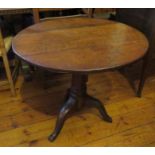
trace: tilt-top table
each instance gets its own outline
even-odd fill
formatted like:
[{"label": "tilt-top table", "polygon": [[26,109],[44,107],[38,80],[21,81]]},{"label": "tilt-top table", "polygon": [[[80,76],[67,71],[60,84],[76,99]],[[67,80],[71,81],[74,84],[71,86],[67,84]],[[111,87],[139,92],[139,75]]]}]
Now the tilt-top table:
[{"label": "tilt-top table", "polygon": [[112,122],[111,117],[107,113],[104,107],[100,101],[91,96],[87,94],[87,89],[88,73],[100,71],[117,68],[126,65],[135,61],[143,57],[146,53],[148,46],[148,42],[144,35],[140,32],[135,29],[124,24],[107,20],[99,19],[94,19],[83,17],[79,17],[75,18],[54,19],[45,21],[34,25],[27,28],[19,33],[13,40],[12,46],[15,53],[17,55],[22,59],[29,63],[46,69],[52,71],[63,72],[67,72],[72,74],[72,81],[67,98],[58,115],[58,116],[54,132],[49,136],[49,140],[52,141],[57,137],[60,132],[62,128],[67,114],[75,105],[80,107],[84,104],[90,104],[98,109],[103,119],[108,122]]}]

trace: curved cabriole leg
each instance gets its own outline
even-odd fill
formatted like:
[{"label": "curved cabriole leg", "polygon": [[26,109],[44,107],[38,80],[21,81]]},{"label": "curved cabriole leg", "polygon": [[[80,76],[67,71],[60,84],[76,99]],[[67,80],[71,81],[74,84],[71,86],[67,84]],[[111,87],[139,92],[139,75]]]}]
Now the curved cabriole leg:
[{"label": "curved cabriole leg", "polygon": [[111,124],[112,120],[112,119],[108,114],[105,108],[99,100],[89,95],[87,95],[86,98],[86,103],[97,108],[99,111],[104,121],[105,119],[106,122],[110,122]]},{"label": "curved cabriole leg", "polygon": [[111,117],[107,114],[106,110],[100,101],[88,95],[87,94],[87,86],[86,84],[88,80],[88,75],[82,74],[73,74],[72,77],[72,82],[71,87],[68,92],[66,97],[66,101],[60,111],[57,119],[56,126],[53,133],[49,136],[49,140],[52,141],[54,141],[57,137],[61,130],[63,126],[66,116],[72,108],[72,107],[76,106],[79,108],[85,103],[87,103],[97,108],[99,111],[103,119],[108,122],[112,122],[112,121]]},{"label": "curved cabriole leg", "polygon": [[70,96],[61,109],[58,116],[56,124],[54,131],[49,137],[49,139],[48,137],[49,141],[54,141],[60,132],[63,126],[66,116],[72,108],[76,103],[76,99],[75,98]]}]

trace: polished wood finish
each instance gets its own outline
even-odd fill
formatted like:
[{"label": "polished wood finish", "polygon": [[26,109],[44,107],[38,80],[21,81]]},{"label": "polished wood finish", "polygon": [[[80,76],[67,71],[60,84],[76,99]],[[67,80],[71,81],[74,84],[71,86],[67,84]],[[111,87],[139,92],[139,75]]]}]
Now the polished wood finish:
[{"label": "polished wood finish", "polygon": [[[36,75],[31,82],[24,82],[24,78],[20,76],[16,83],[17,95],[16,97],[11,97],[10,91],[0,91],[0,146],[6,146],[41,147],[56,146],[54,147],[63,146],[103,146],[125,146],[130,147],[128,146],[138,147],[155,146],[155,131],[154,133],[155,125],[155,73],[152,67],[153,75],[152,73],[148,78],[145,85],[142,98],[135,97],[134,93],[127,80],[124,76],[117,71],[111,72],[111,71],[94,74],[90,74],[88,84],[89,93],[102,101],[109,113],[113,118],[113,123],[111,124],[103,122],[99,117],[99,114],[97,110],[93,108],[85,108],[76,112],[76,116],[70,113],[71,118],[66,121],[63,129],[57,140],[51,143],[46,139],[54,126],[57,116],[56,114],[63,101],[63,97],[70,84],[70,75],[65,74],[59,75],[59,74],[52,77],[51,86],[49,89],[43,89],[41,79]],[[133,71],[137,74],[137,69],[141,69],[137,65]],[[139,81],[135,81],[137,85]]]},{"label": "polished wood finish", "polygon": [[[55,19],[60,18],[73,18],[79,16],[77,17],[81,16],[79,17],[85,16],[92,17],[92,9],[85,9],[85,14],[80,13],[80,12],[76,14],[77,15],[71,15],[63,16],[63,11],[68,11],[69,13],[69,11],[74,9],[72,8],[34,8],[32,9],[33,11],[33,15],[34,23],[38,23],[43,21],[45,20],[49,20],[55,18]],[[50,16],[49,17],[47,16],[43,18],[40,17],[40,13],[47,13],[45,12],[52,13],[50,12],[55,13],[53,12],[57,13],[55,12],[59,13],[56,17]],[[44,82],[45,81],[46,81],[44,74],[42,74]],[[48,85],[50,85],[45,83],[44,86],[45,88],[47,84]],[[80,9],[78,10],[80,11]],[[30,68],[32,68],[31,66]]]},{"label": "polished wood finish", "polygon": [[74,105],[79,105],[80,100],[82,100],[82,103],[86,103],[93,104],[100,112],[103,118],[108,122],[112,122],[112,120],[108,115],[105,109],[102,105],[100,101],[88,95],[87,94],[87,73],[93,72],[116,68],[131,63],[144,56],[148,47],[148,43],[147,40],[143,34],[135,29],[126,25],[106,20],[101,20],[86,18],[72,18],[70,19],[55,19],[40,23],[39,23],[24,30],[15,37],[13,41],[13,49],[16,54],[21,58],[32,64],[42,67],[49,70],[60,71],[72,73],[72,82],[71,86],[67,99],[59,113],[55,129],[53,133],[49,138],[50,142],[51,141],[55,140],[64,124],[65,118],[68,113]]},{"label": "polished wood finish", "polygon": [[71,19],[55,19],[43,22],[29,27],[21,32],[14,38],[13,43],[13,49],[16,54],[23,59],[28,62],[47,69],[52,70],[62,71],[77,72],[91,72],[104,70],[119,67],[130,63],[137,60],[144,56],[148,47],[148,42],[144,35],[135,29],[123,24],[106,20],[95,19],[87,18],[73,18]]}]

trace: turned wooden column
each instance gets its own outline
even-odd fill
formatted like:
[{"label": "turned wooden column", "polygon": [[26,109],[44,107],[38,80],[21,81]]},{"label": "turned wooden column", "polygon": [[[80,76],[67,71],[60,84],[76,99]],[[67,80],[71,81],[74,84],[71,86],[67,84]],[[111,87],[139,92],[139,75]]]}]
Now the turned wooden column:
[{"label": "turned wooden column", "polygon": [[99,111],[103,119],[108,122],[112,122],[112,120],[110,116],[107,113],[104,107],[101,102],[97,99],[94,98],[87,94],[87,87],[88,75],[86,74],[72,74],[72,79],[71,88],[70,88],[68,93],[67,98],[59,113],[56,124],[54,131],[49,137],[50,142],[51,141],[54,141],[60,132],[63,126],[66,116],[74,106],[78,106],[76,107],[81,108],[83,104],[88,104],[97,108]]}]

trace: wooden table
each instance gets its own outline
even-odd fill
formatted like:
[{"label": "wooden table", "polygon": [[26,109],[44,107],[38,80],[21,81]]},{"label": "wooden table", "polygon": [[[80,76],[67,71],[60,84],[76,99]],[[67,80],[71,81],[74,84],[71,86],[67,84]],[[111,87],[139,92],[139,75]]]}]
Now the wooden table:
[{"label": "wooden table", "polygon": [[148,42],[144,35],[140,32],[135,29],[124,24],[119,23],[106,20],[86,18],[79,17],[77,18],[59,19],[55,19],[47,21],[31,26],[24,30],[19,33],[13,40],[13,49],[16,54],[22,59],[34,65],[44,68],[48,70],[60,72],[68,72],[72,74],[72,79],[71,86],[65,101],[58,115],[55,129],[53,133],[49,136],[49,140],[53,141],[58,135],[63,126],[66,116],[71,109],[75,106],[81,107],[84,104],[88,104],[96,107],[99,111],[103,119],[108,122],[112,122],[111,117],[107,113],[104,107],[101,102],[97,99],[87,94],[87,88],[88,74],[92,72],[103,71],[116,68],[122,66],[126,65],[135,61],[143,57],[147,50],[148,46]]}]

